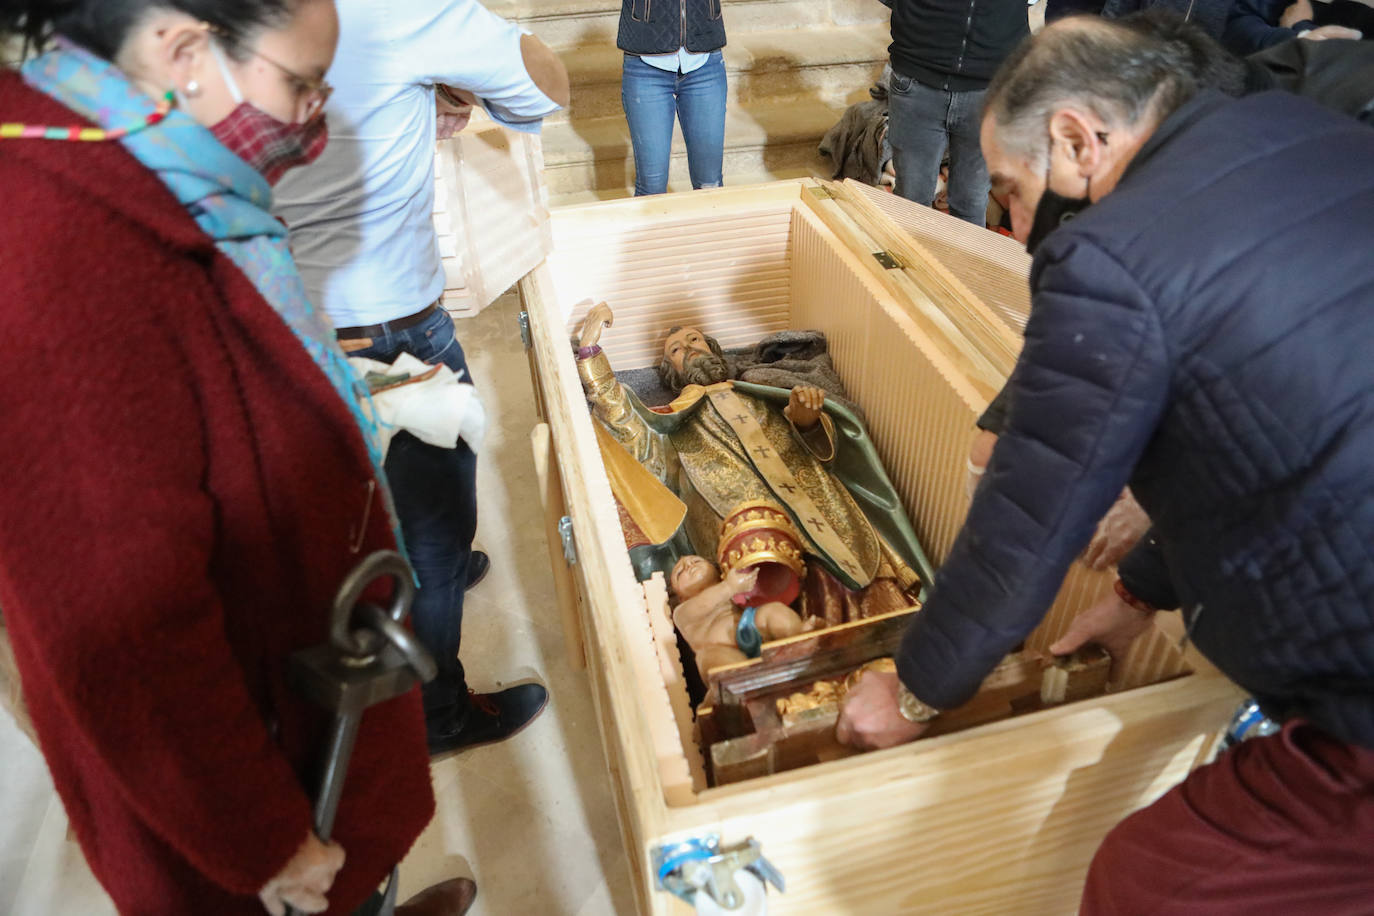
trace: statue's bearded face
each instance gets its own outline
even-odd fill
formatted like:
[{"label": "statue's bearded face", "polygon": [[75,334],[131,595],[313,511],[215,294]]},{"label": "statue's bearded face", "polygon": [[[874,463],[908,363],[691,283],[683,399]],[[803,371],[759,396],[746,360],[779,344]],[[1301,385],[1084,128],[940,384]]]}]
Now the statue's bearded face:
[{"label": "statue's bearded face", "polygon": [[699,330],[691,327],[684,327],[672,331],[664,344],[664,363],[671,366],[679,381],[678,388],[687,384],[710,385],[729,379],[729,371],[718,344]]}]

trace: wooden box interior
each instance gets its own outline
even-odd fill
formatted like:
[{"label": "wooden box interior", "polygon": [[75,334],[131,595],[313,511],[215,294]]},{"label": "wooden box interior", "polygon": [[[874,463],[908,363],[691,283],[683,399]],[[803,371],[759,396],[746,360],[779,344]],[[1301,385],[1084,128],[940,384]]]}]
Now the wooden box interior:
[{"label": "wooden box interior", "polygon": [[[727,347],[753,343],[766,334],[788,328],[818,329],[826,333],[834,362],[851,395],[866,411],[869,431],[930,559],[938,566],[948,552],[966,514],[965,457],[974,423],[986,401],[919,331],[903,305],[884,288],[860,255],[846,249],[815,213],[805,184],[784,183],[741,190],[706,207],[671,197],[640,206],[631,220],[618,208],[597,205],[560,211],[554,226],[554,252],[547,261],[566,329],[572,334],[592,303],[605,300],[614,310],[615,324],[602,335],[602,344],[616,370],[657,365],[666,328],[675,325],[697,325]],[[1076,563],[1048,615],[1025,642],[1028,649],[1043,650],[1064,632],[1074,615],[1108,590],[1114,574],[1094,572]],[[1120,689],[1156,683],[1190,673],[1183,656],[1166,634],[1157,630],[1139,640],[1121,667]],[[660,650],[660,667],[669,691],[681,691],[681,673],[663,646],[667,598],[659,582],[646,588]],[[702,790],[700,764],[681,696],[673,696],[680,744],[694,774],[693,790]],[[999,275],[994,258],[984,258],[980,287],[1024,288],[1024,273],[1017,281],[1015,261]],[[994,309],[1016,324],[1014,295]]]}]

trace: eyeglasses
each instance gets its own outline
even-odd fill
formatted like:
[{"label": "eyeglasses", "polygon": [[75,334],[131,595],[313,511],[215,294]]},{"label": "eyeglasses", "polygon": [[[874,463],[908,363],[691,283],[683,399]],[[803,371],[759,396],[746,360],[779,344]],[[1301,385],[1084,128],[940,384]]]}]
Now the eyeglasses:
[{"label": "eyeglasses", "polygon": [[[264,61],[275,67],[287,77],[299,100],[304,99],[305,111],[302,123],[310,121],[321,111],[334,90],[332,86],[322,78],[310,78],[304,77],[267,55],[255,49],[246,48],[247,53]],[[201,27],[224,42],[225,31],[212,23],[204,22]]]},{"label": "eyeglasses", "polygon": [[304,98],[305,114],[301,121],[307,122],[313,119],[322,109],[335,89],[322,78],[307,78],[302,76],[265,54],[254,49],[246,49],[249,54],[271,64],[287,76],[299,100]]}]

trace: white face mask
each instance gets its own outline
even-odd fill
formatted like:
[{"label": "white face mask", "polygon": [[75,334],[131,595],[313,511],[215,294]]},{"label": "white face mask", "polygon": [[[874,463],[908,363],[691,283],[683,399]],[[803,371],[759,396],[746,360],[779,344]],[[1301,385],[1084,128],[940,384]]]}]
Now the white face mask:
[{"label": "white face mask", "polygon": [[231,96],[236,105],[244,103],[244,97],[230,69],[225,55],[218,42],[212,39],[209,42],[211,52],[222,77]]}]

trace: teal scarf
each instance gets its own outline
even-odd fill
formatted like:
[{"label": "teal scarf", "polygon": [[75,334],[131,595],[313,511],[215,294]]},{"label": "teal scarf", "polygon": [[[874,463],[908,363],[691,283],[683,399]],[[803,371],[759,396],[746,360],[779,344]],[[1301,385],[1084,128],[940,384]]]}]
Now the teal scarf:
[{"label": "teal scarf", "polygon": [[[363,435],[384,500],[390,513],[398,546],[403,544],[383,469],[379,431],[366,386],[351,367],[340,348],[327,315],[310,304],[287,243],[287,228],[270,214],[271,188],[259,174],[219,142],[212,132],[181,111],[172,110],[160,124],[122,137],[119,141],[141,164],[153,171],[227,257],[252,281],[260,293],[289,327],[346,404]],[[97,125],[109,129],[142,123],[156,104],[112,64],[69,42],[60,42],[56,48],[22,65],[24,81]]]}]

